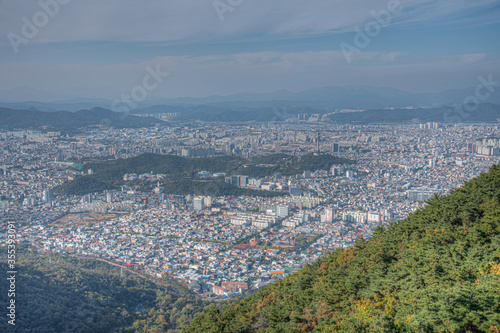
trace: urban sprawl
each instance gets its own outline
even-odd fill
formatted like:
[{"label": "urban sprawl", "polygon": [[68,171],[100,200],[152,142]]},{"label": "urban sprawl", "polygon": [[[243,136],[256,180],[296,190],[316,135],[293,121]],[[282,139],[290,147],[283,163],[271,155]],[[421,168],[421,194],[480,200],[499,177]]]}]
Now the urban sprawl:
[{"label": "urban sprawl", "polygon": [[[104,126],[84,128],[78,133],[0,129],[0,211],[2,244],[7,240],[7,220],[16,222],[17,242],[34,245],[38,250],[96,257],[157,278],[177,279],[203,298],[221,298],[254,291],[271,282],[289,275],[333,250],[351,246],[360,238],[368,239],[377,227],[397,222],[425,205],[425,201],[436,195],[444,195],[500,162],[500,132],[497,124],[442,124],[438,123],[395,125],[342,125],[322,124],[319,119],[299,115],[295,121],[247,124],[229,123],[171,123],[164,127],[133,129],[116,129]],[[309,154],[328,154],[355,161],[355,164],[336,164],[324,169],[311,169],[292,176],[277,174],[262,178],[202,170],[192,177],[203,179],[221,178],[233,186],[260,191],[278,192],[283,195],[272,197],[244,196],[200,196],[165,193],[160,181],[169,178],[168,174],[125,174],[122,181],[146,180],[156,185],[149,192],[126,184],[119,190],[70,196],[57,195],[53,188],[93,171],[79,170],[82,164],[134,157],[144,153],[181,156],[195,160],[201,157],[231,155],[248,159],[275,154],[302,156]]]}]

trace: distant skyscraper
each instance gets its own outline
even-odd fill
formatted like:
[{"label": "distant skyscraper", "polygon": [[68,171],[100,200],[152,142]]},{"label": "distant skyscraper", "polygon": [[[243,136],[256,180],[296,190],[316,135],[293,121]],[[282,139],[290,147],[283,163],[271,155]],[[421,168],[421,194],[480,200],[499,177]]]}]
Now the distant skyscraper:
[{"label": "distant skyscraper", "polygon": [[341,168],[333,166],[330,169],[330,174],[334,176],[338,176],[341,175]]},{"label": "distant skyscraper", "polygon": [[317,145],[316,150],[319,155],[320,153],[320,134],[318,131],[317,136]]},{"label": "distant skyscraper", "polygon": [[248,176],[242,176],[244,175],[240,176],[240,183],[239,181],[240,186],[244,186],[248,185]]},{"label": "distant skyscraper", "polygon": [[85,203],[90,203],[92,202],[92,198],[91,194],[86,194],[88,195],[84,195],[82,199],[82,202]]},{"label": "distant skyscraper", "polygon": [[275,153],[279,154],[280,152],[281,154],[281,146],[279,142],[276,142],[275,145]]},{"label": "distant skyscraper", "polygon": [[287,206],[277,206],[276,213],[277,211],[277,216],[284,218],[289,215],[289,207]]},{"label": "distant skyscraper", "polygon": [[174,208],[174,206],[172,202],[170,201],[165,197],[163,201],[162,199],[162,207],[167,210],[173,210]]},{"label": "distant skyscraper", "polygon": [[194,198],[194,209],[198,211],[200,211],[204,210],[204,198],[200,197],[196,197],[198,198]]},{"label": "distant skyscraper", "polygon": [[183,196],[173,196],[173,201],[179,205],[184,206],[186,202],[186,198]]},{"label": "distant skyscraper", "polygon": [[239,182],[241,181],[240,176],[230,176],[225,178],[225,183],[231,184],[236,186],[240,186],[241,183]]},{"label": "distant skyscraper", "polygon": [[24,205],[29,206],[35,206],[35,202],[36,203],[34,199],[32,198],[25,198],[24,201]]},{"label": "distant skyscraper", "polygon": [[251,146],[251,150],[255,152],[258,151],[259,145],[258,141],[253,141],[255,142],[252,142]]},{"label": "distant skyscraper", "polygon": [[42,201],[45,203],[49,202],[52,199],[53,193],[52,189],[50,189],[42,192]]},{"label": "distant skyscraper", "polygon": [[333,209],[329,208],[325,209],[325,221],[328,222],[332,222],[333,220]]}]

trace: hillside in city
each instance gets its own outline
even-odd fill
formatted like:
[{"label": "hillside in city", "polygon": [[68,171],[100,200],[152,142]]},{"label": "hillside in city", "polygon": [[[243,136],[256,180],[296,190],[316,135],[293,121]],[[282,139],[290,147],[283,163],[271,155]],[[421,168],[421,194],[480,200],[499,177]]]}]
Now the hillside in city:
[{"label": "hillside in city", "polygon": [[203,181],[188,179],[182,179],[184,180],[168,181],[164,183],[164,193],[169,194],[184,195],[207,196],[243,196],[266,197],[271,197],[284,196],[288,195],[288,192],[283,192],[251,189],[240,187],[226,183],[222,180]]},{"label": "hillside in city", "polygon": [[216,308],[208,309],[182,332],[416,332],[498,332],[500,328],[500,166],[493,166],[488,173],[472,180],[445,197],[436,196],[428,201],[428,205],[412,214],[406,219],[378,229],[370,240],[359,239],[353,247],[337,250],[282,281],[276,282],[222,311]]},{"label": "hillside in city", "polygon": [[[169,280],[161,281],[162,285],[158,285],[147,279],[101,261],[58,254],[39,254],[30,247],[17,247],[16,270],[16,321],[15,330],[4,320],[0,321],[0,332],[104,332],[142,332],[146,331],[167,332],[190,322],[196,312],[200,312],[205,305],[201,300],[197,299],[184,287]],[[7,292],[2,292],[0,298],[3,304],[9,304]],[[5,278],[0,282],[3,291],[9,290],[8,282]],[[6,261],[1,260],[0,267],[5,273],[9,270]]]},{"label": "hillside in city", "polygon": [[[95,172],[91,175],[80,176],[56,188],[56,192],[68,195],[78,195],[116,189],[124,184],[123,175],[132,173],[139,174],[164,174],[168,177],[164,184],[168,194],[196,194],[196,191],[204,191],[209,195],[234,195],[253,194],[268,196],[262,191],[242,190],[234,186],[213,182],[207,185],[194,182],[193,178],[197,172],[204,171],[215,173],[222,173],[238,175],[247,175],[251,177],[266,177],[278,173],[289,175],[301,173],[306,170],[312,171],[322,169],[328,170],[333,164],[352,164],[354,161],[325,154],[321,155],[310,154],[300,157],[296,157],[280,154],[257,159],[253,161],[247,160],[241,157],[231,156],[222,156],[199,158],[187,158],[171,155],[143,154],[131,158],[114,160],[98,163],[86,164],[83,170],[84,175],[90,168]],[[266,161],[265,166],[260,165],[261,161]]]},{"label": "hillside in city", "polygon": [[172,155],[161,155],[148,153],[125,159],[121,159],[97,163],[85,164],[84,173],[89,169],[93,170],[94,174],[82,176],[75,179],[56,188],[56,192],[69,195],[92,193],[107,190],[118,189],[120,185],[124,184],[123,175],[134,173],[139,175],[147,173],[151,174],[166,174],[169,180],[176,180],[180,178],[192,177],[194,173],[205,170],[211,172],[226,172],[243,164],[243,160],[237,157],[215,157],[191,159]]},{"label": "hillside in city", "polygon": [[35,109],[23,110],[17,110],[5,108],[0,108],[0,126],[10,129],[40,129],[63,130],[74,130],[83,127],[101,125],[116,128],[135,128],[150,127],[166,123],[155,118],[134,116],[124,113],[115,112],[105,109],[96,107],[89,110],[82,110],[74,112],[61,111],[53,112],[42,112]]},{"label": "hillside in city", "polygon": [[278,173],[285,176],[289,176],[303,173],[304,171],[329,170],[333,165],[350,164],[355,164],[355,161],[326,154],[310,154],[299,156],[292,156],[284,154],[274,154],[255,158],[250,162],[233,172],[236,174],[246,175],[252,177],[266,177]]}]

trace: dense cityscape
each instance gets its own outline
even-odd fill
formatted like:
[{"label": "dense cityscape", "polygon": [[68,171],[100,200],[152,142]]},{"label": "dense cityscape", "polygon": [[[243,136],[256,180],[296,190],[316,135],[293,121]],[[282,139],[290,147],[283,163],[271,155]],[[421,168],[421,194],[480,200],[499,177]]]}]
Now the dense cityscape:
[{"label": "dense cityscape", "polygon": [[[167,126],[133,129],[116,129],[105,125],[84,128],[78,132],[60,132],[0,129],[0,216],[3,222],[15,220],[19,242],[33,245],[41,251],[65,253],[98,258],[159,280],[166,278],[177,280],[205,299],[232,296],[254,291],[276,280],[284,278],[335,249],[351,247],[358,238],[368,239],[378,226],[397,222],[425,205],[425,201],[435,195],[444,195],[484,172],[500,161],[500,133],[498,125],[433,123],[400,125],[339,125],[323,123],[312,115],[301,115],[292,121],[259,123],[188,123],[172,121]],[[193,160],[213,156],[238,156],[250,160],[265,156],[298,157],[309,155],[329,155],[355,162],[346,164],[332,164],[328,168],[307,170],[295,175],[274,174],[260,177],[202,170],[190,176],[200,180],[220,179],[231,186],[274,193],[272,196],[247,195],[243,196],[166,193],[162,182],[171,177],[167,174],[125,174],[120,189],[77,195],[64,195],[56,192],[59,185],[95,172],[82,167],[87,164],[131,158],[146,153],[181,156]],[[1,242],[7,239],[7,223],[1,223]],[[254,168],[270,167],[273,163],[245,165]],[[148,183],[150,187],[137,186],[137,181]]]}]

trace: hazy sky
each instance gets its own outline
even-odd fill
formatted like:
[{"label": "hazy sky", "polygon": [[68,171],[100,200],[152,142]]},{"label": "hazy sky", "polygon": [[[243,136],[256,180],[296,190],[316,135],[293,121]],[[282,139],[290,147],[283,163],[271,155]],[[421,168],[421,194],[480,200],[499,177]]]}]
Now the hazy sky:
[{"label": "hazy sky", "polygon": [[[477,76],[492,74],[495,81],[500,81],[500,0],[311,0],[111,0],[0,0],[0,90],[23,87],[62,92],[68,96],[115,98],[117,93],[130,91],[137,86],[144,86],[144,79],[153,68],[170,74],[166,77],[161,76],[159,84],[152,78],[146,79],[150,96],[172,97],[238,93],[243,92],[268,92],[283,89],[295,91],[329,85],[362,85],[385,86],[416,92],[440,91],[477,85]],[[382,12],[386,14],[378,17],[379,23],[373,14]]]}]

